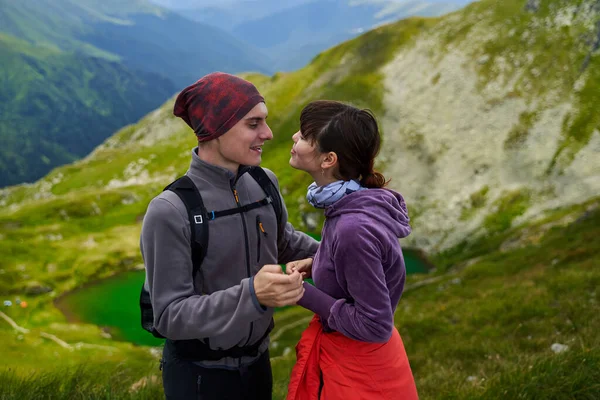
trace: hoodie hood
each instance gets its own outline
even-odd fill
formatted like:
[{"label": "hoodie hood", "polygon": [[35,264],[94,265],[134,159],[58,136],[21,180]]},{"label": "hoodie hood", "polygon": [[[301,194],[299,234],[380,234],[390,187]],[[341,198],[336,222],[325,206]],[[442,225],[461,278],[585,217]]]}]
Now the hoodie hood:
[{"label": "hoodie hood", "polygon": [[403,238],[407,236],[411,233],[410,221],[405,201],[399,193],[388,189],[367,189],[348,194],[325,210],[325,218],[334,218],[343,214],[353,214],[360,213],[365,214],[392,231],[399,238]]}]

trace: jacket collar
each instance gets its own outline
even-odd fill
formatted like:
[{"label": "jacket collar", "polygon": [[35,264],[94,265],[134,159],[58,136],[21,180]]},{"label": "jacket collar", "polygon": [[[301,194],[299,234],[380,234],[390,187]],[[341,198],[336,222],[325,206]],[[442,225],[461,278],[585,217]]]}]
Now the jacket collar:
[{"label": "jacket collar", "polygon": [[219,187],[224,186],[230,189],[236,184],[239,178],[252,167],[241,165],[238,170],[237,176],[227,169],[201,160],[197,153],[197,146],[192,151],[192,160],[187,174],[197,185],[200,180],[208,181],[212,184]]}]

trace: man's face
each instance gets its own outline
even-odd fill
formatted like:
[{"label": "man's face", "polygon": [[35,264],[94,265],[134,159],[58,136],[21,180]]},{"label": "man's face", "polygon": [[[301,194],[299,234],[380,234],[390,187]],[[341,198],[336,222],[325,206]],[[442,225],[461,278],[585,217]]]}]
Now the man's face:
[{"label": "man's face", "polygon": [[258,104],[235,125],[228,131],[217,139],[207,143],[211,150],[211,159],[209,162],[228,169],[233,172],[237,172],[239,165],[258,166],[262,158],[262,147],[264,142],[273,138],[272,132],[266,121],[268,111],[264,102]]}]

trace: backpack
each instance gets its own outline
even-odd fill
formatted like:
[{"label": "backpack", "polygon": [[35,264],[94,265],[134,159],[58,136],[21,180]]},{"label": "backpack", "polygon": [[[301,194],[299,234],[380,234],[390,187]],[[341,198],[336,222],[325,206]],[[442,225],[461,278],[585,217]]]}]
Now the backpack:
[{"label": "backpack", "polygon": [[[266,195],[265,199],[239,207],[222,211],[214,211],[208,212],[204,206],[201,196],[197,188],[188,176],[182,176],[164,188],[177,194],[184,204],[188,212],[191,230],[191,249],[193,268],[192,274],[193,280],[199,270],[206,253],[208,243],[209,231],[208,227],[209,221],[220,217],[237,213],[244,213],[253,209],[271,204],[276,214],[278,230],[278,238],[281,237],[282,204],[278,189],[261,167],[251,167],[249,173],[260,186]],[[141,290],[140,299],[141,322],[142,328],[158,338],[165,338],[155,328],[153,323],[154,315],[149,293],[144,283]],[[196,339],[194,342],[202,343]],[[269,328],[265,336],[270,332]]]}]

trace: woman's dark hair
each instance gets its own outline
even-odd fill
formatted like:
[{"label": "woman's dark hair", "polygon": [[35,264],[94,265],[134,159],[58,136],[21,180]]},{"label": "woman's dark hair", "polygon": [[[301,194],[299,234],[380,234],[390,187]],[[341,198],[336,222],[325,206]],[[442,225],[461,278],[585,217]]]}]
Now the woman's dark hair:
[{"label": "woman's dark hair", "polygon": [[302,137],[316,145],[318,150],[323,153],[332,152],[337,153],[339,168],[337,178],[343,180],[358,179],[362,186],[369,188],[380,188],[385,186],[388,182],[382,174],[374,170],[374,161],[380,149],[381,140],[377,123],[371,111],[354,107],[337,101],[321,100],[309,103],[302,111],[300,117],[300,129]]}]

